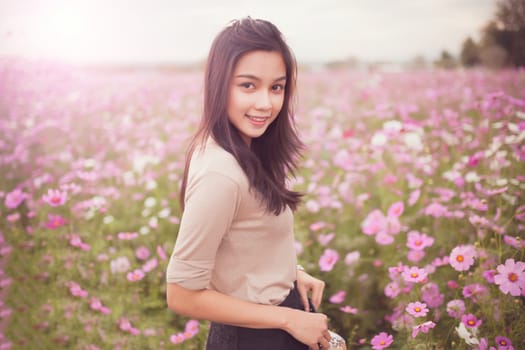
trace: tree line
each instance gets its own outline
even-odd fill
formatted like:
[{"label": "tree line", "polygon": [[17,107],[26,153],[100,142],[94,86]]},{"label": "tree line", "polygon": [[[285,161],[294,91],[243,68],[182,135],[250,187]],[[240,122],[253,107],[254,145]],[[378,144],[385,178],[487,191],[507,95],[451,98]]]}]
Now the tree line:
[{"label": "tree line", "polygon": [[483,66],[491,68],[518,67],[525,67],[525,0],[498,0],[496,4],[496,12],[494,18],[483,27],[480,39],[478,43],[469,36],[462,44],[460,55],[457,59],[447,51],[442,51],[440,58],[435,62],[435,65],[444,68],[453,68],[459,65],[466,67]]}]

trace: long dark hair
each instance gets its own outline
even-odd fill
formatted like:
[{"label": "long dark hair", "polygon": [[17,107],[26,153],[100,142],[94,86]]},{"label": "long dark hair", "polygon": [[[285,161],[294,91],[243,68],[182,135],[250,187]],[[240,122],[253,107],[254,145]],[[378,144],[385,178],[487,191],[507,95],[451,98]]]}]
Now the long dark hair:
[{"label": "long dark hair", "polygon": [[[300,202],[302,194],[287,189],[286,184],[287,173],[293,174],[297,167],[297,161],[304,146],[298,137],[293,116],[293,102],[297,73],[296,60],[277,27],[268,21],[248,17],[243,19],[233,21],[217,35],[212,44],[208,58],[205,71],[203,116],[199,127],[188,148],[184,173],[179,199],[183,210],[189,165],[191,156],[198,144],[202,145],[210,135],[223,148],[234,156],[248,178],[251,190],[255,189],[268,211],[277,215],[285,209],[287,204],[294,211]],[[229,120],[227,113],[228,96],[232,74],[237,63],[244,54],[256,50],[273,51],[281,53],[286,69],[286,82],[283,105],[277,117],[269,126],[262,136],[253,139],[250,146],[244,142],[239,131]]]}]

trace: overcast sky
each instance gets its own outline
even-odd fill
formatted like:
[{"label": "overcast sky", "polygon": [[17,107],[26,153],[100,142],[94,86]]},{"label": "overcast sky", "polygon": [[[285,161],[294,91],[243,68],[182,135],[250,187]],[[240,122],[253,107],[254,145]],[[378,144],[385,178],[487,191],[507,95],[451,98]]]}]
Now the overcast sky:
[{"label": "overcast sky", "polygon": [[444,48],[457,55],[464,39],[469,35],[478,40],[481,27],[494,16],[495,0],[268,0],[261,1],[233,0],[49,0],[0,0],[0,55],[20,55],[28,57],[45,57],[77,62],[140,63],[171,62],[188,62],[204,60],[214,37],[231,19],[248,16],[270,20],[280,28],[300,62],[309,63],[342,59],[352,56],[369,61],[386,60],[399,61],[408,60],[418,55],[434,60]]}]

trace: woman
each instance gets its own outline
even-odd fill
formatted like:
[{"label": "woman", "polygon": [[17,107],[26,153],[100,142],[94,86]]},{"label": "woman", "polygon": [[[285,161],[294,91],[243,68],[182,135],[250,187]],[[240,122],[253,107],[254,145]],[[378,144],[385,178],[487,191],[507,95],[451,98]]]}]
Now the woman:
[{"label": "woman", "polygon": [[[296,133],[292,115],[292,101],[296,78],[296,63],[279,30],[270,22],[248,18],[230,23],[213,41],[206,66],[203,116],[201,124],[189,147],[180,198],[183,211],[178,237],[167,269],[167,302],[170,309],[182,315],[212,321],[207,343],[207,350],[251,350],[262,349],[283,350],[328,348],[330,337],[325,314],[308,312],[320,305],[325,284],[297,268],[293,232],[293,213],[300,201],[300,194],[286,188],[287,172],[293,173],[302,145]],[[310,291],[313,306],[307,300]]]}]

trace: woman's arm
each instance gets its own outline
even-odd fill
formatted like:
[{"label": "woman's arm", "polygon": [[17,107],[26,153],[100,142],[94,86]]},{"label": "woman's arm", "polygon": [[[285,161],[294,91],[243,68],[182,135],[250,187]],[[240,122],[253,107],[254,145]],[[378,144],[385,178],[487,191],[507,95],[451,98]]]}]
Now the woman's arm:
[{"label": "woman's arm", "polygon": [[290,308],[277,306],[252,303],[234,298],[215,291],[205,289],[201,290],[192,290],[184,288],[175,283],[167,283],[167,303],[169,308],[176,313],[189,317],[249,328],[274,328],[281,329],[289,333],[298,340],[314,349],[318,349],[318,342],[327,349],[330,336],[328,332],[326,315],[318,313],[310,313]]}]

